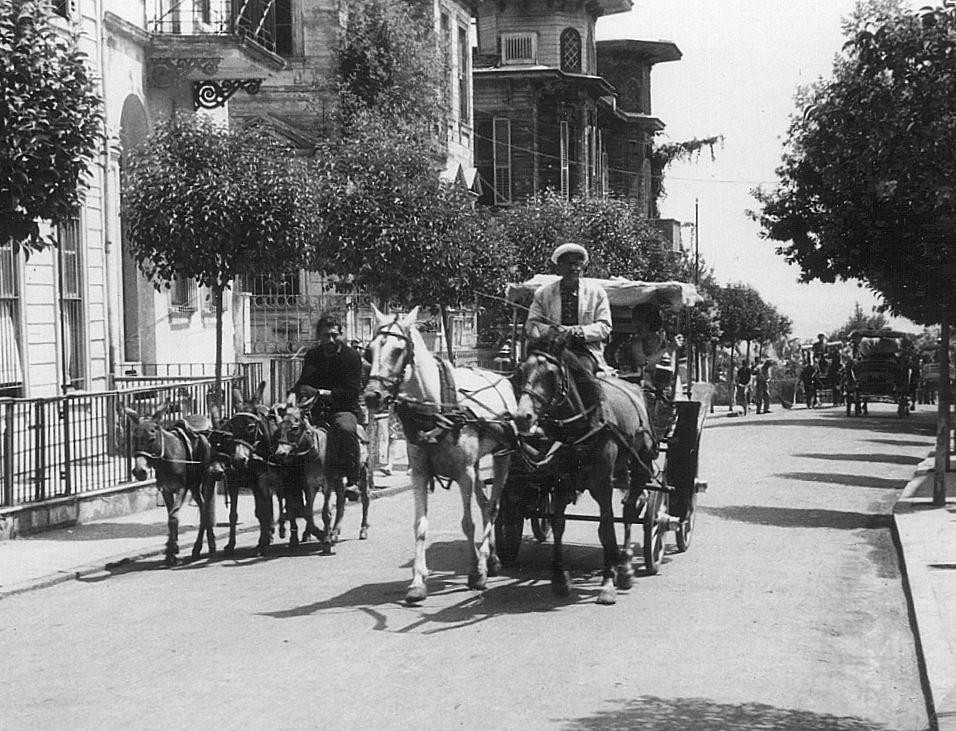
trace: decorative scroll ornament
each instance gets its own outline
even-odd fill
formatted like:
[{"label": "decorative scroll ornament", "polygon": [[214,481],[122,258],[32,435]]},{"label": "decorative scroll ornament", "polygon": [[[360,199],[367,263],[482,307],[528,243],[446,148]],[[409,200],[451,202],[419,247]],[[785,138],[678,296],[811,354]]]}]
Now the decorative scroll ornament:
[{"label": "decorative scroll ornament", "polygon": [[218,57],[152,57],[150,61],[149,73],[151,85],[158,88],[167,88],[184,79],[188,74],[197,69],[207,76],[215,76],[218,71],[219,65],[222,59]]},{"label": "decorative scroll ornament", "polygon": [[228,79],[224,80],[206,80],[193,82],[193,101],[196,109],[214,109],[223,106],[228,99],[241,89],[253,95],[259,92],[263,79]]}]

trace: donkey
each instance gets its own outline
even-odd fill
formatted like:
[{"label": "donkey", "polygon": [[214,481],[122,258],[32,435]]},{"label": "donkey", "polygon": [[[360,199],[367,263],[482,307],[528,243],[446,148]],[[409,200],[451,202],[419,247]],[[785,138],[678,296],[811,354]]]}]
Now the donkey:
[{"label": "donkey", "polygon": [[[340,539],[345,506],[344,475],[330,465],[335,461],[329,459],[328,426],[311,424],[308,414],[315,399],[297,401],[294,394],[290,394],[283,417],[278,426],[271,462],[274,467],[263,477],[272,480],[272,490],[280,489],[275,481],[283,481],[288,474],[301,490],[295,490],[287,498],[291,530],[290,543],[297,540],[294,509],[306,522],[305,536],[315,535],[327,550]],[[363,511],[359,537],[361,541],[368,537],[369,485],[369,473],[367,441],[360,426],[360,436],[362,474],[358,484]],[[323,531],[319,531],[314,523],[314,499],[321,490],[323,497]],[[331,510],[331,495],[336,495],[336,509],[334,519]]]},{"label": "donkey", "polygon": [[[210,434],[212,453],[208,469],[209,477],[214,481],[224,480],[226,485],[226,497],[230,509],[229,520],[230,528],[229,539],[224,551],[227,555],[234,553],[238,515],[238,495],[241,488],[245,487],[253,493],[256,503],[256,512],[261,528],[257,548],[264,549],[271,544],[273,530],[271,509],[266,511],[261,503],[272,500],[268,490],[259,490],[259,482],[267,469],[267,462],[272,453],[274,439],[280,417],[279,409],[270,409],[262,404],[262,398],[266,383],[261,381],[255,394],[247,400],[238,389],[233,389],[233,402],[237,410],[229,419]],[[280,493],[276,493],[280,516],[284,513]],[[280,524],[280,537],[284,537],[284,524]]]},{"label": "donkey", "polygon": [[147,468],[152,467],[155,472],[156,485],[163,497],[168,516],[168,534],[165,549],[165,565],[176,565],[179,548],[178,539],[179,511],[190,494],[199,507],[200,523],[191,558],[198,558],[201,553],[204,536],[208,544],[210,557],[215,554],[214,482],[206,472],[212,450],[206,436],[193,430],[183,422],[179,422],[170,429],[164,427],[161,422],[170,404],[166,403],[160,407],[148,418],[127,407],[118,406],[119,413],[130,420],[134,463],[132,473],[136,479],[142,481],[147,478]]},{"label": "donkey", "polygon": [[[468,368],[453,368],[431,354],[416,327],[418,306],[402,318],[385,316],[373,306],[378,328],[370,345],[371,369],[364,393],[366,405],[371,413],[381,411],[393,400],[407,439],[415,506],[415,554],[412,579],[405,600],[412,605],[427,597],[426,549],[428,528],[427,508],[430,482],[439,477],[449,478],[459,485],[463,507],[461,527],[472,549],[468,585],[481,591],[486,588],[488,575],[500,571],[500,562],[495,551],[493,526],[509,469],[514,433],[511,417],[516,408],[514,392],[507,379],[491,371]],[[478,461],[490,453],[493,459],[493,481],[490,499],[478,481]],[[472,494],[482,512],[483,528],[477,548],[475,544],[475,525],[471,511]]]},{"label": "donkey", "polygon": [[[616,603],[616,588],[630,589],[633,579],[630,543],[630,524],[637,498],[658,473],[654,462],[658,454],[658,443],[642,389],[615,377],[596,377],[562,344],[540,344],[532,349],[517,371],[518,404],[515,419],[520,433],[525,434],[543,430],[548,437],[563,445],[556,457],[563,462],[571,481],[561,479],[554,497],[552,589],[556,596],[567,596],[570,591],[570,576],[564,565],[562,540],[566,522],[565,509],[578,492],[588,491],[600,507],[599,535],[604,551],[602,583],[597,603],[608,605]],[[618,549],[613,510],[613,485],[616,466],[625,469],[630,478],[630,491],[625,506],[625,550]]]}]

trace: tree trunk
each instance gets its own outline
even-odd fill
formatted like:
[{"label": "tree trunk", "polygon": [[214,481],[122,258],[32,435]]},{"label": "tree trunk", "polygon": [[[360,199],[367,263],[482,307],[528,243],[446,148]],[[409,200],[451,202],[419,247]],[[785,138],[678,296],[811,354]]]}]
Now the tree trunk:
[{"label": "tree trunk", "polygon": [[[223,316],[223,286],[218,284],[213,287],[213,294],[216,318],[215,349],[215,379],[213,400],[216,407],[216,422],[222,415],[222,410],[224,406],[222,376],[223,365],[222,358]],[[214,426],[219,426],[214,421]]]},{"label": "tree trunk", "polygon": [[454,360],[452,342],[452,336],[448,311],[446,305],[440,305],[439,309],[442,326],[444,332],[447,356],[449,361],[454,365]]},{"label": "tree trunk", "polygon": [[937,506],[944,506],[946,502],[946,473],[949,468],[950,436],[951,431],[950,404],[952,400],[951,384],[949,376],[950,362],[950,323],[948,317],[941,322],[939,360],[940,366],[936,448],[934,465],[933,504]]}]

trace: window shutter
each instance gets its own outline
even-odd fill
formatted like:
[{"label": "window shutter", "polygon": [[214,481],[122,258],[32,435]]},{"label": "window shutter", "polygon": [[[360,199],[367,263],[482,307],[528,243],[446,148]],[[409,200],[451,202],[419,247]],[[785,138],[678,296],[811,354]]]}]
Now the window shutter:
[{"label": "window shutter", "polygon": [[493,124],[494,172],[495,204],[506,204],[512,202],[511,177],[511,134],[510,119],[495,117]]}]

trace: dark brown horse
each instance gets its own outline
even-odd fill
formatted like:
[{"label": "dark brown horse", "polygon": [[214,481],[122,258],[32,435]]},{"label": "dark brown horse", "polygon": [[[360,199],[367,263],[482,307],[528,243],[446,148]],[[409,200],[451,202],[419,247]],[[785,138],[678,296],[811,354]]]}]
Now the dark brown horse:
[{"label": "dark brown horse", "polygon": [[120,414],[128,419],[131,425],[131,440],[134,460],[133,475],[140,482],[148,478],[147,468],[154,468],[157,488],[162,495],[167,511],[168,536],[165,551],[165,564],[172,565],[176,564],[179,548],[178,539],[179,511],[190,494],[199,507],[200,525],[192,553],[193,558],[199,558],[205,536],[210,555],[215,555],[214,480],[209,479],[207,471],[211,450],[206,436],[194,431],[182,421],[167,429],[161,422],[170,404],[166,403],[146,418],[132,409],[119,407]]},{"label": "dark brown horse", "polygon": [[565,511],[567,504],[575,499],[578,492],[588,491],[600,508],[599,535],[604,551],[603,579],[598,604],[613,604],[616,600],[616,588],[630,588],[633,576],[629,538],[625,536],[625,550],[619,550],[615,529],[612,499],[615,474],[626,473],[631,493],[641,494],[654,475],[657,444],[642,388],[613,377],[595,377],[576,354],[559,346],[540,344],[521,364],[516,375],[518,402],[515,420],[522,434],[543,433],[550,439],[563,445],[557,453],[557,470],[560,475],[553,499],[553,540],[552,588],[556,595],[566,596],[570,589],[570,576],[564,565],[562,540],[566,522]]}]

